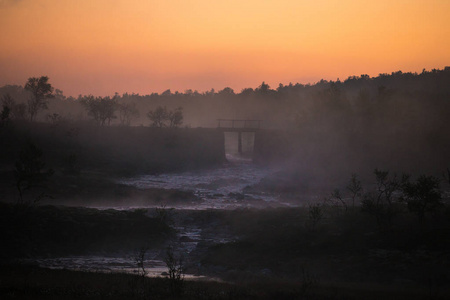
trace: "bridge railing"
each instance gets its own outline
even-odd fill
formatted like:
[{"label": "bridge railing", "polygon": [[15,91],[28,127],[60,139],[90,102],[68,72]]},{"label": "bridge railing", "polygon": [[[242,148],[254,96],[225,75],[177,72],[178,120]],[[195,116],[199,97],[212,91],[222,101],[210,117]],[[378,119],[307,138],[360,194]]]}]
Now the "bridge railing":
[{"label": "bridge railing", "polygon": [[233,119],[218,119],[218,128],[225,128],[242,129],[246,128],[255,129],[260,129],[262,120],[253,120]]}]

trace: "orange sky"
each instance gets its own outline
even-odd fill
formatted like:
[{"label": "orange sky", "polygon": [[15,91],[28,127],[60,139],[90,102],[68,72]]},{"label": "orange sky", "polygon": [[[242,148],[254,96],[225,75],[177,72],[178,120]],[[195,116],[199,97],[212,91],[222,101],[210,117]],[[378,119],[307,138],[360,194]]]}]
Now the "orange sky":
[{"label": "orange sky", "polygon": [[98,95],[112,95],[116,92],[133,92],[143,94],[163,91],[169,88],[173,91],[221,89],[229,85],[238,92],[245,87],[256,87],[264,80],[273,87],[291,82],[312,83],[322,78],[331,80],[344,79],[351,75],[389,73],[396,70],[420,72],[424,69],[441,68],[450,65],[450,0],[382,0],[372,1],[350,0],[238,0],[29,0],[0,0],[0,86],[7,84],[24,84],[29,76],[48,75],[53,86],[64,91],[65,95],[91,94]]}]

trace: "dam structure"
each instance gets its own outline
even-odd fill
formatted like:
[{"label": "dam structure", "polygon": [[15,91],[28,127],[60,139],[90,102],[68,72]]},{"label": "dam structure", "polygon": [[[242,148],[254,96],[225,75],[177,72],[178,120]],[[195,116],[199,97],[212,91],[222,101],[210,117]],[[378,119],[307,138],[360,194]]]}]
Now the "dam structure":
[{"label": "dam structure", "polygon": [[261,130],[261,124],[262,120],[255,120],[233,119],[218,119],[218,124],[217,129],[223,132],[223,133],[228,132],[234,132],[238,133],[238,153],[242,155],[242,133],[255,133],[255,140],[256,138],[256,133]]}]

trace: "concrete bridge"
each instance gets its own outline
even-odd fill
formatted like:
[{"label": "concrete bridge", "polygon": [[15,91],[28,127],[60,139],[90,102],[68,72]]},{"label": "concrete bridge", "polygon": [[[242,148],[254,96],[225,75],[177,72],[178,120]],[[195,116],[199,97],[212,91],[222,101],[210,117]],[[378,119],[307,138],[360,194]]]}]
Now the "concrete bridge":
[{"label": "concrete bridge", "polygon": [[242,132],[250,132],[255,133],[255,137],[257,131],[261,130],[261,124],[262,120],[255,120],[233,119],[218,119],[218,129],[225,133],[226,132],[238,132],[238,152],[242,155]]}]

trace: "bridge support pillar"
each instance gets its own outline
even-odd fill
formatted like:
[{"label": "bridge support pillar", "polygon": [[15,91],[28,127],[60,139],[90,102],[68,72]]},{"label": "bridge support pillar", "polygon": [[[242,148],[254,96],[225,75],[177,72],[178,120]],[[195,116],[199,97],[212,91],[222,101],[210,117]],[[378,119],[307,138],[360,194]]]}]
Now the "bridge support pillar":
[{"label": "bridge support pillar", "polygon": [[238,153],[241,154],[242,154],[242,133],[240,130],[238,133]]}]

